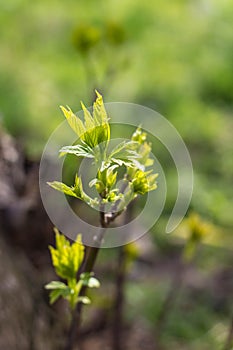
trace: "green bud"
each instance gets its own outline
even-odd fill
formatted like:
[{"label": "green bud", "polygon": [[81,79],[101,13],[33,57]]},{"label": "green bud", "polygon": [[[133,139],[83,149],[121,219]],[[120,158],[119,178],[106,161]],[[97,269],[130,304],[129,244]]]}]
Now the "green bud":
[{"label": "green bud", "polygon": [[132,180],[133,189],[134,193],[143,195],[144,194],[157,188],[156,179],[158,176],[158,174],[151,174],[151,170],[150,172],[145,172],[141,170],[137,169]]},{"label": "green bud", "polygon": [[78,51],[83,54],[87,54],[90,50],[100,42],[101,38],[101,32],[99,28],[95,26],[91,25],[79,25],[74,31],[72,36],[72,40],[73,44]]}]

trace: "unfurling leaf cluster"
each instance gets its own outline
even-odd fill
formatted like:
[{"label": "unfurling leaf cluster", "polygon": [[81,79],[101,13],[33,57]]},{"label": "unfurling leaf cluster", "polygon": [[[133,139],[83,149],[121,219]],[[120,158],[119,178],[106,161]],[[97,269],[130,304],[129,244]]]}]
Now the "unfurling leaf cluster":
[{"label": "unfurling leaf cluster", "polygon": [[62,297],[68,301],[71,309],[74,309],[78,302],[81,302],[85,304],[90,304],[90,299],[86,296],[80,296],[81,287],[86,286],[92,288],[96,288],[100,286],[99,281],[93,277],[93,273],[84,273],[77,277],[80,268],[83,262],[84,256],[84,246],[81,240],[81,235],[78,235],[75,242],[71,243],[55,228],[56,242],[56,246],[55,248],[51,246],[49,247],[51,255],[53,265],[56,273],[64,282],[58,281],[53,281],[49,283],[44,287],[50,291],[50,303],[52,304],[60,297]]},{"label": "unfurling leaf cluster", "polygon": [[60,106],[70,126],[81,140],[86,145],[92,148],[97,146],[104,142],[109,141],[110,137],[110,128],[106,111],[103,102],[102,96],[96,91],[97,97],[96,101],[94,102],[93,109],[93,117],[91,114],[81,101],[81,105],[83,110],[84,118],[84,122],[79,118],[75,115],[69,107],[65,108],[66,107]]},{"label": "unfurling leaf cluster", "polygon": [[[74,186],[68,186],[62,182],[54,181],[48,183],[51,187],[67,195],[78,198],[94,208],[99,208],[107,203],[111,203],[114,207],[114,211],[125,209],[129,202],[139,195],[143,195],[157,188],[156,179],[159,174],[153,174],[151,170],[145,169],[153,165],[153,159],[150,158],[151,148],[151,144],[146,141],[147,135],[139,126],[130,139],[130,140],[122,142],[111,150],[109,146],[110,136],[110,130],[109,119],[104,105],[102,96],[96,91],[97,97],[93,105],[93,114],[81,103],[83,111],[83,120],[75,115],[69,107],[65,108],[61,108],[70,126],[77,135],[79,143],[74,145],[61,147],[60,155],[72,154],[78,157],[92,158],[96,168],[96,177],[90,181],[89,186],[96,189],[96,197],[92,198],[84,191],[81,178],[76,174]],[[124,175],[120,179],[120,173]],[[121,182],[121,186],[117,185]]]}]

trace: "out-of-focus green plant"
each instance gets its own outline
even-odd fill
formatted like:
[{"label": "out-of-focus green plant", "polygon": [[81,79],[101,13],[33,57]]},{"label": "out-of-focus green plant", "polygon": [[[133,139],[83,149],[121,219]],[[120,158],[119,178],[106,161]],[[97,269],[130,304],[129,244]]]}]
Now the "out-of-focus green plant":
[{"label": "out-of-focus green plant", "polygon": [[125,53],[126,51],[122,49],[127,37],[125,29],[123,25],[115,21],[110,20],[105,22],[91,23],[86,22],[76,26],[72,34],[72,41],[73,45],[79,54],[83,67],[88,90],[87,95],[89,97],[93,100],[93,96],[89,96],[90,85],[91,83],[93,88],[97,86],[101,90],[105,90],[109,84],[111,84],[116,75],[121,72],[127,67],[129,59]]},{"label": "out-of-focus green plant", "polygon": [[126,38],[126,33],[124,28],[121,24],[114,21],[109,21],[101,25],[85,23],[78,25],[74,30],[72,34],[72,41],[74,46],[80,53],[85,55],[95,48],[99,45],[110,45],[118,47],[125,42]]},{"label": "out-of-focus green plant", "polygon": [[139,248],[135,242],[133,242],[124,246],[124,250],[127,258],[127,264],[129,264],[129,265],[137,259],[140,253],[140,252]]},{"label": "out-of-focus green plant", "polygon": [[208,223],[201,218],[196,212],[192,212],[183,222],[180,226],[176,231],[177,235],[185,239],[185,243],[182,251],[180,259],[181,261],[180,268],[174,276],[173,280],[166,296],[163,303],[157,318],[156,327],[156,341],[159,346],[161,335],[166,324],[169,318],[181,289],[183,286],[183,280],[184,274],[188,267],[190,263],[194,260],[198,247],[206,238],[210,234],[214,227]]},{"label": "out-of-focus green plant", "polygon": [[187,232],[188,236],[186,240],[186,243],[183,250],[182,258],[184,262],[188,262],[192,260],[194,257],[196,250],[197,249],[199,244],[203,242],[213,229],[213,228],[210,224],[205,221],[196,213],[192,212],[184,221],[185,228]]},{"label": "out-of-focus green plant", "polygon": [[100,285],[99,281],[93,277],[93,273],[83,273],[77,278],[77,274],[83,262],[84,256],[84,247],[81,240],[81,235],[78,235],[76,241],[71,244],[56,228],[54,229],[56,236],[56,246],[55,248],[51,246],[49,247],[51,255],[53,265],[57,275],[62,279],[66,281],[66,283],[59,281],[53,281],[47,284],[45,288],[50,291],[50,303],[52,304],[57,301],[58,298],[62,297],[67,300],[68,300],[71,310],[74,310],[78,302],[88,304],[92,301],[86,296],[79,296],[82,287],[85,286],[91,288],[98,288]]},{"label": "out-of-focus green plant", "polygon": [[118,46],[124,43],[126,39],[126,33],[123,27],[123,26],[118,23],[113,21],[110,21],[106,23],[105,30],[105,37],[106,39],[110,44]]},{"label": "out-of-focus green plant", "polygon": [[72,41],[74,45],[80,53],[85,55],[86,54],[101,41],[101,32],[99,28],[97,26],[85,24],[82,24],[75,28],[75,29],[72,36]]}]

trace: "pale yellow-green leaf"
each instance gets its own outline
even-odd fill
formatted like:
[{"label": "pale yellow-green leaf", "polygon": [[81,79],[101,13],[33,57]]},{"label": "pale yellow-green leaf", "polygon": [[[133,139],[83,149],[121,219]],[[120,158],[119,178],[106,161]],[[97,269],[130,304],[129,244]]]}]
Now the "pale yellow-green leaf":
[{"label": "pale yellow-green leaf", "polygon": [[93,105],[93,116],[95,120],[98,125],[103,125],[108,123],[108,119],[106,111],[104,105],[102,96],[96,89],[95,91],[97,96],[96,100]]},{"label": "pale yellow-green leaf", "polygon": [[72,244],[66,239],[64,235],[60,234],[58,230],[55,228],[56,238],[56,248],[51,246],[49,247],[51,254],[52,262],[58,276],[64,279],[71,280],[75,279],[78,270],[81,265],[84,258],[84,247],[81,240],[81,235],[78,236],[76,241]]},{"label": "pale yellow-green leaf", "polygon": [[75,115],[69,107],[67,107],[68,109],[62,106],[60,106],[61,109],[68,122],[70,126],[79,137],[81,137],[85,132],[85,128],[82,121]]},{"label": "pale yellow-green leaf", "polygon": [[78,269],[80,266],[84,258],[84,247],[81,240],[81,235],[78,235],[76,242],[73,243],[71,247],[73,260],[74,270],[78,271]]},{"label": "pale yellow-green leaf", "polygon": [[81,106],[82,108],[84,113],[85,125],[86,130],[88,130],[93,129],[96,125],[96,124],[90,113],[81,100]]},{"label": "pale yellow-green leaf", "polygon": [[55,181],[51,182],[47,182],[48,185],[56,190],[57,190],[67,195],[72,196],[78,198],[80,198],[78,194],[77,194],[78,192],[76,188],[74,192],[74,190],[73,188],[68,186],[65,184],[61,182]]}]

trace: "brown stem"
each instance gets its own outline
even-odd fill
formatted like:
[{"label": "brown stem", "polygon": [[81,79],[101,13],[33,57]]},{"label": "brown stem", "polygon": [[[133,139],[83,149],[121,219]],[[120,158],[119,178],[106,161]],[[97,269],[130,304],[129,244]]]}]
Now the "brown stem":
[{"label": "brown stem", "polygon": [[80,306],[83,304],[79,303],[78,302],[76,309],[73,311],[72,315],[72,319],[68,334],[67,338],[67,342],[64,349],[67,350],[72,350],[74,346],[76,338],[77,326],[80,322],[81,310]]},{"label": "brown stem", "polygon": [[[100,207],[100,222],[101,226],[95,238],[98,246],[96,247],[90,247],[86,248],[86,255],[84,263],[78,273],[79,276],[83,272],[92,272],[94,266],[98,255],[104,234],[109,225],[111,221],[107,222],[105,217],[104,208]],[[72,317],[70,328],[68,332],[67,341],[65,348],[65,350],[72,350],[74,347],[75,341],[80,329],[81,321],[81,316],[83,304],[79,302],[73,312]],[[83,286],[80,292],[80,296],[84,296],[86,292],[87,287]]]},{"label": "brown stem", "polygon": [[[79,277],[82,272],[92,272],[101,246],[104,235],[111,222],[113,222],[116,218],[118,216],[123,212],[121,211],[117,212],[116,210],[117,208],[115,203],[112,208],[112,215],[109,216],[105,214],[105,209],[104,205],[100,205],[100,228],[95,238],[95,241],[98,247],[87,247],[85,256],[86,255],[84,263],[81,267],[80,271],[78,273]],[[81,316],[83,304],[82,303],[78,303],[73,313],[70,328],[68,332],[67,341],[66,345],[64,350],[73,350],[76,338],[79,332],[80,328],[81,320]],[[80,296],[84,296],[87,288],[86,286],[83,286],[80,292]],[[121,192],[123,193],[127,186],[124,183]]]},{"label": "brown stem", "polygon": [[[67,341],[65,348],[65,350],[72,350],[74,347],[75,341],[80,329],[81,321],[81,316],[83,304],[82,303],[78,303],[72,315],[72,319],[70,327],[68,334]],[[91,272],[92,271],[97,258],[98,253],[100,248],[98,247],[88,247],[87,249],[85,262],[79,273],[80,275],[83,271],[87,272]],[[86,286],[83,286],[80,292],[80,296],[84,296],[87,288]],[[105,231],[103,228],[99,231],[101,232],[101,237],[102,237]]]}]

